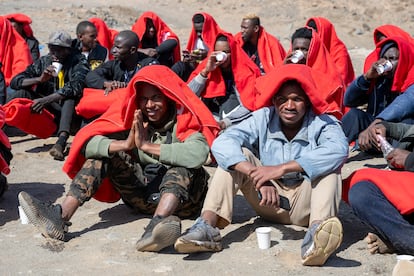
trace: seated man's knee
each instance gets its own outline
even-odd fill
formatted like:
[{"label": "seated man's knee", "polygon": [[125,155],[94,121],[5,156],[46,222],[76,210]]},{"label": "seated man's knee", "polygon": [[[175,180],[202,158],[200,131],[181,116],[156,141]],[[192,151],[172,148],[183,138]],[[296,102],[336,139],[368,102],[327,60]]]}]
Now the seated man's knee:
[{"label": "seated man's knee", "polygon": [[191,182],[191,174],[189,170],[185,168],[181,167],[175,167],[168,170],[164,176],[161,184],[159,189],[161,194],[166,193],[171,193],[175,195],[182,202],[189,200],[189,195],[188,188]]},{"label": "seated man's knee", "polygon": [[348,194],[349,202],[352,207],[357,210],[365,208],[367,201],[368,196],[370,192],[370,185],[374,185],[370,182],[366,181],[360,181],[362,182],[358,182],[351,187]]}]

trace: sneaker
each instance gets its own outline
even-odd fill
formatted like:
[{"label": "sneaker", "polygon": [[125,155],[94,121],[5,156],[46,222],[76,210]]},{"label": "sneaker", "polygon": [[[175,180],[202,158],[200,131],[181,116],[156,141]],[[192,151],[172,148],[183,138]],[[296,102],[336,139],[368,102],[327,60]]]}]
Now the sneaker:
[{"label": "sneaker", "polygon": [[64,147],[60,144],[56,143],[50,150],[49,152],[50,154],[55,160],[64,161]]},{"label": "sneaker", "polygon": [[181,253],[207,252],[211,251],[213,252],[217,252],[222,250],[221,237],[219,229],[207,224],[205,220],[199,217],[195,222],[182,236],[177,239],[174,246],[176,250]]},{"label": "sneaker", "polygon": [[29,222],[36,226],[43,236],[54,239],[60,240],[64,240],[64,235],[67,231],[67,227],[71,224],[69,222],[65,222],[62,217],[62,209],[59,204],[53,205],[50,203],[45,203],[31,196],[25,192],[20,192],[18,196],[19,204],[23,209],[29,220]]},{"label": "sneaker", "polygon": [[181,233],[181,222],[179,218],[175,216],[162,217],[160,216],[156,216],[151,219],[149,224],[145,227],[145,231],[141,238],[136,245],[136,249],[139,251],[144,251],[157,252],[169,246],[174,244],[174,243]]},{"label": "sneaker", "polygon": [[341,223],[337,217],[332,217],[320,222],[312,224],[308,230],[304,238],[301,249],[302,263],[303,265],[312,266],[320,266],[324,264],[329,257],[340,245],[342,241],[343,235],[343,229]]}]

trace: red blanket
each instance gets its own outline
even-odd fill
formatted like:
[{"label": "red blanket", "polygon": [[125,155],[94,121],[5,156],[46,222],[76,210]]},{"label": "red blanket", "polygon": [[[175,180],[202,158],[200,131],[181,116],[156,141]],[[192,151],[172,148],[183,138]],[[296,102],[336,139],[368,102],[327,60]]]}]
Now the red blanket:
[{"label": "red blanket", "polygon": [[343,199],[348,202],[348,193],[350,188],[357,182],[365,180],[372,182],[383,192],[386,197],[403,215],[414,213],[414,191],[413,187],[414,179],[414,172],[402,171],[383,170],[371,168],[365,168],[357,171],[351,174],[348,178],[343,181]]},{"label": "red blanket", "polygon": [[[231,51],[230,59],[231,57],[231,64],[234,77],[235,85],[240,94],[241,101],[244,106],[250,110],[255,110],[255,106],[256,92],[254,87],[256,78],[261,75],[259,69],[250,59],[240,46],[236,42],[231,34],[222,31],[216,36],[223,35],[227,36]],[[200,95],[204,98],[211,98],[224,96],[226,92],[225,84],[220,70],[218,69],[210,73],[209,79],[207,81],[205,91]],[[200,63],[200,64],[193,72],[189,78],[188,83],[204,68],[207,62],[207,58]]]},{"label": "red blanket", "polygon": [[[212,16],[207,13],[203,12],[200,12],[196,14],[201,14],[204,18],[204,22],[201,35],[202,38],[204,43],[206,44],[210,51],[214,50],[215,40],[217,36],[217,35],[221,30],[219,26]],[[193,25],[192,24],[192,28],[187,44],[186,49],[191,52],[195,48],[196,44],[197,34],[195,30]]]},{"label": "red blanket", "polygon": [[156,32],[157,44],[159,45],[163,42],[168,39],[174,39],[177,41],[177,45],[174,50],[173,55],[174,59],[174,63],[175,63],[181,60],[180,43],[178,36],[174,33],[171,29],[158,15],[153,12],[147,11],[142,14],[136,21],[132,27],[132,31],[134,31],[138,36],[141,42],[142,42],[146,29],[146,22],[148,19],[152,19]]},{"label": "red blanket", "polygon": [[[262,26],[260,26],[258,42],[257,48],[259,57],[265,71],[265,73],[269,73],[273,69],[278,66],[282,65],[286,55],[285,51],[283,47],[277,38],[266,32]],[[243,46],[244,42],[242,38],[241,31],[235,35],[235,39],[239,45]]]},{"label": "red blanket", "polygon": [[16,13],[12,14],[9,14],[5,15],[5,18],[9,19],[7,20],[12,20],[14,21],[22,24],[24,34],[28,37],[33,37],[33,30],[32,30],[30,25],[32,22],[31,18],[28,16],[24,14],[20,13]]},{"label": "red blanket", "polygon": [[[142,68],[133,78],[125,89],[125,97],[115,102],[102,116],[80,130],[75,137],[68,157],[63,167],[63,169],[72,179],[81,168],[85,160],[84,156],[81,155],[81,148],[88,139],[96,135],[103,135],[130,129],[136,105],[135,101],[136,97],[135,84],[138,82],[145,82],[156,86],[168,97],[176,102],[177,116],[177,139],[183,141],[192,134],[196,132],[203,132],[210,146],[218,133],[219,128],[211,113],[207,108],[178,76],[167,67],[159,65],[153,65]],[[113,189],[111,185],[99,188],[99,194],[94,196],[97,200],[106,201],[116,198],[117,193]],[[101,189],[108,189],[104,194]]]},{"label": "red blanket", "polygon": [[312,19],[316,24],[317,32],[328,51],[334,62],[343,80],[345,85],[347,86],[354,80],[355,76],[354,70],[351,59],[345,44],[339,39],[336,33],[335,29],[333,25],[330,21],[325,18],[321,17],[313,17],[307,20],[306,26]]},{"label": "red blanket", "polygon": [[325,81],[326,85],[322,91],[321,90],[321,95],[324,101],[328,103],[329,107],[326,112],[335,115],[339,120],[343,114],[345,109],[343,105],[343,97],[345,90],[345,85],[339,72],[336,65],[333,60],[318,34],[312,29],[312,37],[308,52],[306,64],[311,67],[315,70],[325,75]]},{"label": "red blanket", "polygon": [[[412,36],[407,32],[398,27],[398,26],[386,24],[378,27],[374,30],[373,37],[374,35],[374,42],[376,46],[380,41],[378,39],[378,34],[381,34],[387,38],[390,37],[397,36],[402,38],[411,43],[414,43],[414,40]],[[369,54],[365,60],[364,65],[364,72],[367,72],[368,70],[374,62],[378,60],[378,58],[375,50]]]},{"label": "red blanket", "polygon": [[36,136],[43,139],[50,137],[54,133],[56,129],[56,125],[54,121],[54,116],[50,112],[45,109],[43,109],[42,113],[32,113],[30,108],[33,102],[32,100],[24,98],[17,98],[12,100],[3,106],[5,113],[5,121],[8,125],[17,127],[25,132]]},{"label": "red blanket", "polygon": [[119,33],[117,30],[109,28],[103,20],[99,18],[90,18],[89,21],[92,22],[95,26],[97,30],[97,40],[101,46],[102,46],[108,49],[108,53],[109,55],[108,57],[111,61],[113,58],[111,51],[116,35]]},{"label": "red blanket", "polygon": [[125,97],[126,89],[118,89],[111,91],[108,95],[104,95],[104,89],[84,88],[82,97],[76,107],[75,106],[76,113],[84,118],[89,119],[101,115],[116,101],[121,98]]},{"label": "red blanket", "polygon": [[301,64],[287,64],[279,67],[267,74],[257,79],[256,86],[259,95],[257,98],[257,107],[272,106],[272,98],[279,90],[283,83],[289,80],[295,80],[300,83],[301,87],[304,89],[312,104],[312,109],[316,114],[329,113],[329,105],[322,96],[325,93],[320,93],[326,88],[326,79],[324,74],[308,66]]},{"label": "red blanket", "polygon": [[0,61],[2,65],[1,69],[4,75],[6,86],[9,86],[11,80],[15,75],[24,71],[28,65],[32,64],[32,58],[28,47],[25,41],[14,29],[9,21],[5,17],[1,16],[0,17]]},{"label": "red blanket", "polygon": [[[9,140],[6,134],[1,129],[4,126],[5,122],[5,113],[2,106],[0,105],[0,143],[6,147],[6,148],[11,149],[11,145]],[[9,166],[3,156],[0,153],[0,170],[3,174],[7,175],[10,173],[10,169]]]}]

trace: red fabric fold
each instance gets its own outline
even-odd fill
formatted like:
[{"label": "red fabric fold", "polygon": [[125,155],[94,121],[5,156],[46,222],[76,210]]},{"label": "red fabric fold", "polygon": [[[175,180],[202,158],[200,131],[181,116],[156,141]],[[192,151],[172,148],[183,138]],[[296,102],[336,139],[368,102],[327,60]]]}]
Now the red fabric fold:
[{"label": "red fabric fold", "polygon": [[[3,131],[1,128],[4,126],[5,122],[5,113],[3,108],[4,107],[0,105],[0,143],[6,147],[7,148],[11,150],[11,144],[7,136]],[[0,155],[0,170],[3,174],[8,175],[10,172],[10,168],[9,166],[2,155]]]},{"label": "red fabric fold", "polygon": [[[267,74],[273,69],[278,66],[282,65],[286,55],[286,53],[283,47],[277,38],[266,32],[264,28],[260,26],[257,49],[259,57],[264,69]],[[234,37],[237,42],[241,47],[245,44],[242,38],[241,31],[234,36]]]},{"label": "red fabric fold", "polygon": [[318,34],[313,29],[309,27],[308,28],[312,30],[312,37],[308,52],[306,65],[323,74],[325,79],[325,87],[321,91],[321,96],[329,106],[325,112],[334,115],[339,119],[343,116],[345,108],[343,104],[343,98],[345,90],[345,85],[333,60]]},{"label": "red fabric fold", "polygon": [[347,178],[343,180],[343,197],[344,201],[348,202],[348,193],[351,187],[358,182],[363,181],[369,181],[374,183],[382,192],[386,197],[399,211],[403,215],[414,213],[414,191],[413,187],[414,177],[414,172],[403,171],[383,170],[372,168],[365,168],[354,172]]},{"label": "red fabric fold", "polygon": [[257,79],[256,84],[256,88],[258,92],[257,103],[257,108],[259,108],[272,105],[272,98],[279,90],[283,83],[289,80],[296,80],[301,86],[311,101],[313,110],[316,114],[329,113],[329,105],[322,96],[325,93],[321,92],[326,88],[326,78],[324,74],[308,66],[301,64],[286,64],[279,67],[267,74]]},{"label": "red fabric fold", "polygon": [[345,85],[347,86],[354,80],[355,76],[354,70],[350,56],[345,44],[338,38],[336,31],[333,25],[330,21],[325,18],[321,17],[311,17],[306,23],[307,26],[310,20],[312,20],[316,23],[317,32],[337,67],[338,71],[340,74]]},{"label": "red fabric fold", "polygon": [[101,46],[102,46],[108,49],[108,57],[111,61],[113,58],[111,51],[116,35],[119,33],[117,30],[109,28],[103,20],[99,18],[93,17],[95,18],[90,18],[89,21],[94,24],[97,30],[97,40]]},{"label": "red fabric fold", "polygon": [[180,43],[179,37],[175,34],[172,30],[158,15],[150,11],[145,12],[139,17],[136,21],[132,27],[132,31],[137,34],[141,42],[145,33],[146,29],[146,22],[148,19],[152,19],[156,32],[157,44],[159,45],[163,42],[168,39],[174,39],[177,41],[177,45],[174,50],[173,55],[174,59],[174,63],[175,63],[181,60]]},{"label": "red fabric fold", "polygon": [[15,75],[24,71],[28,65],[32,64],[32,58],[28,47],[25,41],[15,30],[12,26],[10,22],[5,17],[1,16],[0,17],[0,61],[2,65],[1,69],[4,75],[6,86],[9,86],[11,80]]},{"label": "red fabric fold", "polygon": [[126,96],[126,89],[118,89],[111,91],[108,95],[104,96],[104,89],[84,88],[82,97],[79,102],[75,108],[77,114],[87,119],[89,119],[102,114],[105,113],[108,108],[116,101]]},{"label": "red fabric fold", "polygon": [[[227,37],[231,51],[231,63],[235,84],[238,91],[243,105],[250,110],[255,110],[256,91],[254,86],[256,78],[261,75],[259,68],[254,64],[240,46],[233,38],[232,34],[222,31],[216,35],[218,36],[223,35]],[[210,73],[207,81],[205,90],[201,96],[204,98],[211,98],[224,96],[226,92],[225,84],[220,69],[217,69]],[[196,76],[197,76],[204,67],[208,61],[206,57],[192,73],[188,81],[188,83]]]},{"label": "red fabric fold", "polygon": [[[380,42],[377,38],[377,37],[379,33],[383,34],[386,38],[395,36],[400,37],[407,41],[407,42],[414,43],[414,39],[413,38],[410,34],[399,27],[394,25],[387,24],[378,27],[374,30],[373,37],[375,45],[376,45]],[[375,49],[366,57],[364,64],[364,73],[367,72],[373,63],[378,60],[377,55]]]},{"label": "red fabric fold", "polygon": [[[221,32],[221,29],[215,20],[210,14],[203,12],[200,12],[195,14],[200,14],[204,17],[204,21],[201,36],[204,43],[206,44],[210,51],[214,50],[215,40],[217,36],[218,33]],[[191,52],[195,47],[196,46],[197,34],[195,30],[193,25],[192,24],[192,29],[189,36],[187,44],[186,49]]]},{"label": "red fabric fold", "polygon": [[54,121],[54,115],[45,109],[43,109],[42,113],[32,113],[30,108],[34,101],[24,98],[17,98],[12,100],[3,106],[5,113],[5,121],[8,125],[17,127],[18,128],[29,134],[31,134],[43,139],[50,137],[54,133],[56,129],[56,125]]},{"label": "red fabric fold", "polygon": [[16,13],[12,14],[9,14],[5,15],[5,18],[9,19],[7,20],[12,20],[16,22],[21,23],[23,26],[23,30],[24,34],[28,37],[33,37],[33,30],[32,30],[30,25],[32,22],[31,18],[28,16],[24,14],[20,13]]},{"label": "red fabric fold", "polygon": [[374,62],[380,59],[380,55],[381,49],[383,45],[393,41],[398,46],[399,52],[399,57],[398,64],[396,70],[394,74],[393,83],[391,89],[392,92],[400,93],[405,91],[408,87],[414,83],[414,73],[412,69],[414,65],[414,44],[407,42],[407,40],[401,37],[393,36],[380,41],[376,46]]},{"label": "red fabric fold", "polygon": [[[167,97],[176,102],[177,116],[177,138],[182,141],[191,135],[196,132],[202,132],[206,138],[209,145],[213,142],[220,129],[209,110],[177,75],[167,67],[159,65],[153,65],[142,68],[133,78],[125,89],[126,96],[122,99],[116,101],[110,107],[102,116],[80,130],[74,139],[67,159],[63,167],[63,171],[67,173],[69,177],[73,178],[80,169],[85,161],[84,156],[80,153],[82,147],[88,139],[96,135],[103,135],[130,129],[132,122],[134,112],[136,109],[136,96],[135,85],[138,82],[145,82],[157,86]],[[114,197],[115,189],[111,191],[101,192],[97,199],[103,201]]]}]

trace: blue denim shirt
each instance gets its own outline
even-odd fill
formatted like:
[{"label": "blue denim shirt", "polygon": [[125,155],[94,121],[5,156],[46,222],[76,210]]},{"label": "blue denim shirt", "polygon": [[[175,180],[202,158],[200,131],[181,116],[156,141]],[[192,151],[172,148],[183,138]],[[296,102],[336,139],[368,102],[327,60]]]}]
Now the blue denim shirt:
[{"label": "blue denim shirt", "polygon": [[252,116],[246,119],[240,123],[225,130],[214,142],[212,146],[212,151],[220,167],[228,171],[231,166],[243,161],[248,161],[242,152],[242,147],[248,148],[259,158],[263,165],[268,166],[282,164],[294,160],[300,164],[304,171],[304,177],[311,181],[321,176],[326,175],[341,168],[348,155],[348,143],[338,120],[331,116],[325,114],[317,116],[310,110],[305,116],[302,128],[292,140],[289,142],[281,130],[279,117],[274,107],[260,109],[252,113]]}]

